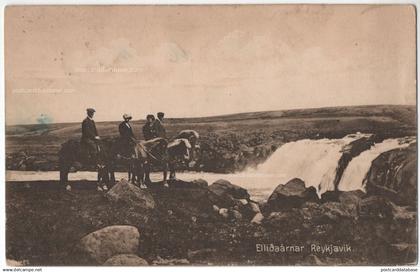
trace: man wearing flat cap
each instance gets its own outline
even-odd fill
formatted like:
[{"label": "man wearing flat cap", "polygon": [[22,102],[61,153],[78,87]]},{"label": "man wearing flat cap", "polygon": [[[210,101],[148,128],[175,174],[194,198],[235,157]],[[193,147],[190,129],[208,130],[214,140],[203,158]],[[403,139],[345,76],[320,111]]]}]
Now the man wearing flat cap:
[{"label": "man wearing flat cap", "polygon": [[82,136],[81,141],[82,147],[86,150],[88,155],[92,160],[96,160],[98,149],[97,141],[100,140],[93,117],[95,112],[94,108],[89,108],[85,111],[87,111],[87,117],[83,120],[82,125]]},{"label": "man wearing flat cap", "polygon": [[135,137],[131,126],[129,122],[132,118],[132,116],[131,115],[126,113],[123,116],[124,121],[120,123],[119,128],[120,137],[124,153],[127,154],[131,151],[130,150],[131,145],[135,144]]},{"label": "man wearing flat cap", "polygon": [[157,120],[156,118],[153,124],[153,128],[155,132],[156,137],[166,138],[166,131],[163,125],[164,113],[162,112],[158,112],[157,115]]}]

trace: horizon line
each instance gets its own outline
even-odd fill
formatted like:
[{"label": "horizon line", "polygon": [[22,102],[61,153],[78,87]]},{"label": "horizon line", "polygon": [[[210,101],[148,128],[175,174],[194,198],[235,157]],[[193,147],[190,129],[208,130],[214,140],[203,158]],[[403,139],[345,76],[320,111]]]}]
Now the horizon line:
[{"label": "horizon line", "polygon": [[[416,107],[417,103],[415,104],[368,104],[354,105],[332,106],[311,107],[307,108],[293,108],[273,110],[257,111],[251,111],[231,113],[214,115],[194,117],[166,117],[164,118],[170,120],[183,119],[192,119],[213,118],[224,117],[238,115],[242,114],[259,113],[266,113],[288,111],[308,110],[317,109],[345,108],[367,107],[390,106],[412,106]],[[46,125],[61,124],[70,124],[79,123],[79,121],[70,121],[68,122],[62,122],[40,123],[19,123],[7,125],[5,121],[5,127],[22,126]],[[102,121],[96,121],[96,123],[113,122],[117,122],[122,120],[106,120]],[[140,119],[132,120],[132,122],[140,121],[146,119]]]}]

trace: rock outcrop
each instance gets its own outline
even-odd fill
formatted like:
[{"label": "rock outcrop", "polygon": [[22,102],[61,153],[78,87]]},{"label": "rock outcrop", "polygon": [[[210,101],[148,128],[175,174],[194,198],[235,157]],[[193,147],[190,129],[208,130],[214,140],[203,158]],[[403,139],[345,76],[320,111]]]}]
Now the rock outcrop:
[{"label": "rock outcrop", "polygon": [[417,200],[417,155],[416,144],[412,144],[408,147],[403,149],[395,149],[382,154],[372,162],[372,165],[366,177],[366,189],[369,194],[376,194],[385,196],[397,204],[416,206]]},{"label": "rock outcrop", "polygon": [[358,156],[359,155],[364,151],[369,149],[369,148],[375,144],[375,140],[379,140],[374,135],[370,135],[372,136],[363,137],[354,141],[347,145],[345,147],[342,151],[342,154],[338,162],[338,165],[336,171],[336,175],[334,181],[334,185],[336,189],[340,180],[344,172],[344,171],[350,162],[353,158]]}]

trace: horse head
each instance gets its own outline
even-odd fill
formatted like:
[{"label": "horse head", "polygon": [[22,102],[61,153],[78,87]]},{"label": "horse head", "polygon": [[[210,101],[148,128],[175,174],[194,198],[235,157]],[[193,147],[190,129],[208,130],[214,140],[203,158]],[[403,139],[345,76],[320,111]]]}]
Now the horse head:
[{"label": "horse head", "polygon": [[175,138],[176,139],[187,139],[191,146],[190,159],[190,160],[194,160],[194,159],[196,156],[196,152],[200,147],[198,143],[199,138],[199,134],[197,131],[193,130],[181,130],[183,131],[179,132]]},{"label": "horse head", "polygon": [[187,161],[191,161],[191,154],[192,146],[190,142],[186,139],[175,139],[175,140],[169,143],[168,146],[168,154],[170,155],[171,159],[182,158],[182,159]]}]

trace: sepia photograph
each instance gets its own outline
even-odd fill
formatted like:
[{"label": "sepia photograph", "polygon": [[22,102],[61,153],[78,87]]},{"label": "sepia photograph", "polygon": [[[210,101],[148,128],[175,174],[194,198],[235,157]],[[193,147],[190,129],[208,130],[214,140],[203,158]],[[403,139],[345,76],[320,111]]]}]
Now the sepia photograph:
[{"label": "sepia photograph", "polygon": [[417,114],[417,79],[416,6],[407,4],[235,4],[209,5],[11,5],[4,7],[5,201],[5,263],[7,267],[100,266],[416,266],[418,261]]}]

